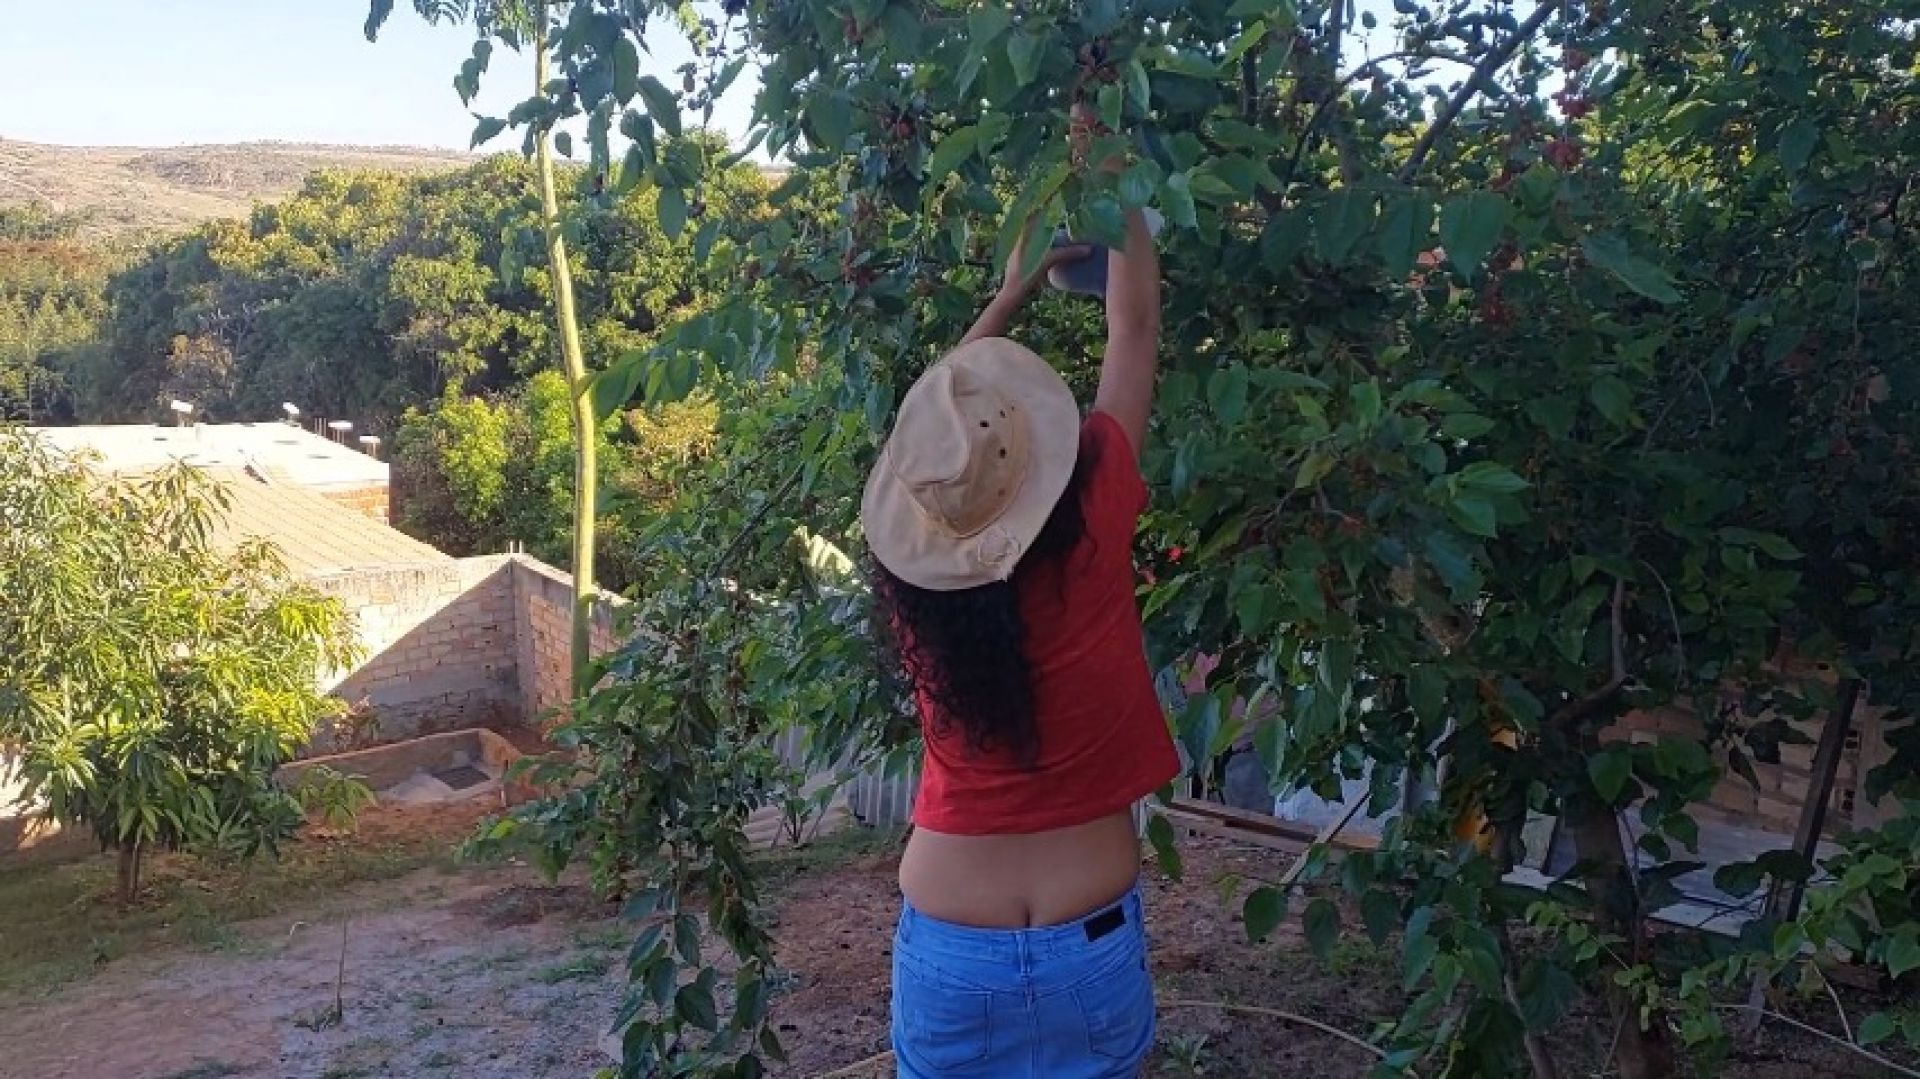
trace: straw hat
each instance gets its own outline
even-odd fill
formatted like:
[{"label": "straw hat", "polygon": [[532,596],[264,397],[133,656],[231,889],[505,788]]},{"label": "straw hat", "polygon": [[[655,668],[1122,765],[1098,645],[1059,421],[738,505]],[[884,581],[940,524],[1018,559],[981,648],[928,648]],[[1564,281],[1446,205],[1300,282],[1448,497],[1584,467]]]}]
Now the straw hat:
[{"label": "straw hat", "polygon": [[933,591],[955,591],[1007,579],[1044,526],[1072,476],[1078,452],[1080,417],[1073,395],[1059,374],[1029,349],[1003,338],[986,338],[961,346],[929,369],[903,397],[894,429],[867,482],[861,516],[870,548],[885,568],[909,584]]}]

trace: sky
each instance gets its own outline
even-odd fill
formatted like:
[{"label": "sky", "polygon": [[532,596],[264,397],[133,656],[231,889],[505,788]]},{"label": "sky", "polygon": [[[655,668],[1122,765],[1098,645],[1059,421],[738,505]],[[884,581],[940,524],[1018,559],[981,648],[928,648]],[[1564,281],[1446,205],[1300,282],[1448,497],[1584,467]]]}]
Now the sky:
[{"label": "sky", "polygon": [[[169,145],[267,140],[466,149],[474,122],[450,83],[474,41],[470,29],[427,25],[401,0],[375,44],[364,39],[367,0],[95,0],[71,5],[34,0],[0,0],[0,138],[67,145]],[[474,109],[501,116],[531,90],[531,59],[497,49]],[[750,76],[742,75],[717,112],[714,124],[737,137],[747,130],[754,90]],[[691,56],[677,32],[664,28],[642,68],[677,86],[673,70]],[[519,143],[502,137],[489,149],[513,149]]]},{"label": "sky", "polygon": [[[0,138],[67,145],[170,145],[267,140],[466,149],[474,122],[450,83],[472,46],[472,32],[457,26],[429,26],[413,14],[409,0],[400,0],[376,44],[364,40],[367,0],[98,0],[64,4],[35,0],[0,0]],[[531,89],[531,59],[499,49],[473,109],[501,117]],[[756,83],[751,70],[738,79],[716,112],[715,125],[737,141],[747,132]],[[642,68],[677,86],[673,70],[691,57],[679,34],[664,26]],[[1390,0],[1360,0],[1359,8],[1378,12],[1382,25],[1355,51],[1389,49]],[[487,148],[511,151],[518,142],[503,136]]]}]

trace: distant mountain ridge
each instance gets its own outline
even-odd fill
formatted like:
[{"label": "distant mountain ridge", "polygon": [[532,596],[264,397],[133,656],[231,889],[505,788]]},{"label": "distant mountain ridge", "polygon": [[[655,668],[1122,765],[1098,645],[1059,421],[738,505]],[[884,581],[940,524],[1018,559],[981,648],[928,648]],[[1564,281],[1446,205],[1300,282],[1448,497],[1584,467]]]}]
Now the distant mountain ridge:
[{"label": "distant mountain ridge", "polygon": [[474,154],[425,148],[259,142],[161,147],[68,147],[0,138],[0,207],[36,203],[58,211],[82,213],[89,218],[88,231],[104,234],[181,231],[211,219],[244,217],[255,203],[279,198],[296,190],[311,172],[324,168],[388,170],[417,172],[459,169],[479,160]]}]

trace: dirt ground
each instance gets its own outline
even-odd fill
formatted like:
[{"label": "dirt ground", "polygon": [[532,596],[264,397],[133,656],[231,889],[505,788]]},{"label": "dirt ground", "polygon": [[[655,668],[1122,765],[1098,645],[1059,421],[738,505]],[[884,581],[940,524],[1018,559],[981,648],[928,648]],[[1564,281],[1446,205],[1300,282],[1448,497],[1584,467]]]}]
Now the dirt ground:
[{"label": "dirt ground", "polygon": [[[209,1079],[226,1076],[344,1079],[361,1076],[579,1077],[609,1062],[599,1047],[622,988],[627,928],[578,884],[545,885],[525,866],[423,868],[398,877],[349,885],[338,894],[235,925],[212,947],[175,946],[127,955],[65,985],[0,1001],[0,1076],[9,1079]],[[1230,1015],[1210,1005],[1230,1001],[1296,1011],[1362,1037],[1401,1004],[1396,956],[1364,944],[1344,944],[1326,964],[1312,958],[1292,925],[1265,946],[1251,947],[1217,883],[1234,874],[1274,876],[1276,855],[1198,838],[1186,841],[1187,882],[1175,885],[1149,872],[1148,906],[1162,1006],[1161,1044],[1152,1072],[1165,1075],[1324,1077],[1364,1075],[1372,1061],[1364,1052],[1320,1033],[1276,1020]],[[774,1013],[793,1060],[777,1074],[815,1077],[872,1058],[886,1049],[888,946],[897,906],[891,841],[872,838],[830,840],[815,852],[783,856],[771,866],[782,972]],[[1724,1074],[1757,1077],[1875,1074],[1804,1039],[1786,1042],[1771,1034],[1748,1056],[1728,1062]],[[1563,1022],[1551,1041],[1568,1074],[1595,1074],[1605,1024],[1589,1004]],[[376,812],[363,828],[460,837],[477,809]],[[881,1064],[859,1073],[890,1074]],[[337,986],[343,1010],[332,1015]]]}]

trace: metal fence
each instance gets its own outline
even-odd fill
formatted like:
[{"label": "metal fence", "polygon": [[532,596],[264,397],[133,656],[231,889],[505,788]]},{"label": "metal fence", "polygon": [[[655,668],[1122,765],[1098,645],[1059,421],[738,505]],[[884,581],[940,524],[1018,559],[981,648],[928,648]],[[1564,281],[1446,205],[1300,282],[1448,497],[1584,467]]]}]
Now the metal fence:
[{"label": "metal fence", "polygon": [[[849,810],[862,824],[878,827],[899,827],[909,823],[920,774],[919,764],[915,762],[890,774],[878,764],[860,772],[840,788]],[[807,763],[805,732],[794,727],[782,733],[775,744],[775,752],[790,766],[801,766]],[[842,764],[831,770],[816,771],[815,778],[826,779],[842,769]]]}]

